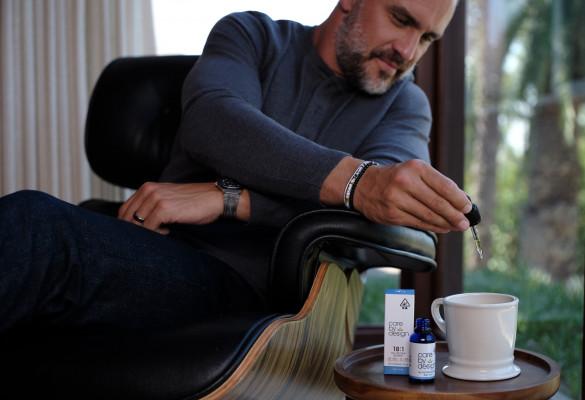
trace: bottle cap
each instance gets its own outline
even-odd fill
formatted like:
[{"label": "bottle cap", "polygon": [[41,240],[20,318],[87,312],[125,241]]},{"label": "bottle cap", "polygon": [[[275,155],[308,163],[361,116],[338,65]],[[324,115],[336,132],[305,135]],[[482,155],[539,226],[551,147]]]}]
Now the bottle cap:
[{"label": "bottle cap", "polygon": [[[468,219],[470,226],[474,226],[479,224],[481,221],[481,216],[478,208],[476,204],[472,202],[472,208],[468,213],[464,214],[467,219]],[[469,200],[471,201],[471,199],[468,195]]]}]

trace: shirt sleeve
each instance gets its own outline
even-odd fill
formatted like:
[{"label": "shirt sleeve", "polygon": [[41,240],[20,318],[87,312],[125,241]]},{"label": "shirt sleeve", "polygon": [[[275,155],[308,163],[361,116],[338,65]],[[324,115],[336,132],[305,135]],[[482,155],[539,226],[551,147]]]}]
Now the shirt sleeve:
[{"label": "shirt sleeve", "polygon": [[[432,121],[430,106],[427,98],[423,91],[411,80],[403,88],[384,118],[365,139],[353,155],[364,160],[372,160],[384,165],[389,165],[413,159],[419,159],[429,162],[430,157],[428,146]],[[274,226],[281,226],[293,217],[302,212],[320,207],[309,203],[295,202],[269,196],[251,191],[250,196],[252,209],[250,223]]]},{"label": "shirt sleeve", "polygon": [[183,91],[183,118],[178,133],[181,144],[191,158],[215,170],[218,174],[234,178],[248,188],[266,194],[289,198],[318,204],[321,185],[330,172],[346,154],[320,145],[293,132],[262,113],[262,94],[261,77],[264,63],[272,56],[279,44],[277,40],[268,41],[266,37],[280,37],[269,30],[277,28],[275,24],[267,24],[251,13],[226,16],[214,27],[208,39],[202,55],[186,79]]}]

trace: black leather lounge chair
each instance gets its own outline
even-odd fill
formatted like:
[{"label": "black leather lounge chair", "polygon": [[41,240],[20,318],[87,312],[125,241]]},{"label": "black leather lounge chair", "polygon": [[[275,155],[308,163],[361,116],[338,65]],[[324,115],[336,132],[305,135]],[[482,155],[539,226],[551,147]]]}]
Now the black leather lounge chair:
[{"label": "black leather lounge chair", "polygon": [[[38,332],[26,337],[24,346],[13,346],[10,352],[15,360],[11,371],[27,372],[25,385],[19,387],[20,393],[35,393],[39,398],[116,399],[344,399],[333,383],[333,364],[338,357],[351,350],[361,297],[360,272],[372,267],[389,266],[420,272],[430,271],[436,267],[435,259],[436,236],[424,232],[399,226],[384,226],[373,224],[354,212],[335,209],[323,209],[300,215],[288,223],[278,236],[271,265],[271,310],[255,311],[195,323],[183,329],[162,334],[146,332],[140,335],[106,332]],[[144,181],[156,181],[167,160],[180,117],[180,91],[184,77],[196,61],[196,56],[157,56],[114,60],[103,72],[92,94],[86,125],[86,152],[93,170],[105,180],[123,187],[138,188]],[[119,204],[96,199],[83,202],[81,206],[115,216]]]}]

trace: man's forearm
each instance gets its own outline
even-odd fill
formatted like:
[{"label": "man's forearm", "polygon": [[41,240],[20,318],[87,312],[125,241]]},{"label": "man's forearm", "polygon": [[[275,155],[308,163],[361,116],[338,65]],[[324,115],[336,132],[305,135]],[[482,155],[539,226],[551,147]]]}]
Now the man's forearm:
[{"label": "man's forearm", "polygon": [[321,203],[330,206],[338,206],[344,204],[344,191],[347,183],[356,169],[362,161],[349,155],[341,160],[326,178],[320,190],[320,199]]},{"label": "man's forearm", "polygon": [[[420,160],[411,160],[406,162],[385,166],[375,166],[367,169],[355,187],[353,207],[367,218],[377,223],[404,225],[436,232],[460,231],[468,228],[469,224],[464,214],[471,210],[471,204],[465,193],[454,182],[427,163]],[[343,204],[344,192],[348,181],[362,160],[347,156],[336,166],[325,180],[320,193],[320,199],[324,204],[334,206]]]},{"label": "man's forearm", "polygon": [[346,153],[324,147],[285,128],[243,100],[218,93],[205,94],[187,109],[180,130],[180,140],[190,157],[216,170],[222,175],[235,179],[246,187],[263,193],[279,195],[299,200],[306,200],[319,203],[319,191],[326,176]]}]

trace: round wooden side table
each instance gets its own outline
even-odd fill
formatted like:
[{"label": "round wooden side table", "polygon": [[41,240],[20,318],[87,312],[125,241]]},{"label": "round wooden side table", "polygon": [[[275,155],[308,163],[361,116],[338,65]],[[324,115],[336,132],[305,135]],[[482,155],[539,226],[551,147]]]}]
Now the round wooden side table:
[{"label": "round wooden side table", "polygon": [[444,375],[441,370],[448,360],[448,348],[446,342],[437,342],[436,359],[436,377],[434,383],[411,384],[406,376],[383,375],[383,345],[358,350],[338,359],[335,365],[334,373],[336,385],[350,398],[356,400],[382,400],[438,399],[442,400],[453,399],[480,399],[531,400],[548,399],[554,395],[560,386],[560,369],[557,363],[547,357],[536,353],[518,349],[515,350],[515,362],[521,369],[521,374],[514,378],[500,381],[482,382],[458,380]]}]

